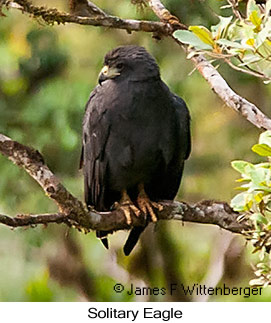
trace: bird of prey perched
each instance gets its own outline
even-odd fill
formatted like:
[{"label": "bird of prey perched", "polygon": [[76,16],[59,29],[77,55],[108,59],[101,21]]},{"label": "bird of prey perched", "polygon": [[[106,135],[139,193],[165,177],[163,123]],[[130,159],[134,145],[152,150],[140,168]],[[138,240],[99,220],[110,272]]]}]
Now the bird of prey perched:
[{"label": "bird of prey perched", "polygon": [[[88,206],[92,206],[98,211],[107,211],[117,204],[123,211],[127,219],[127,224],[131,224],[131,214],[140,215],[146,217],[146,223],[157,220],[155,211],[162,206],[156,202],[160,200],[173,200],[178,190],[183,172],[184,162],[189,156],[191,147],[190,138],[190,119],[189,112],[185,103],[181,98],[171,92],[165,83],[161,79],[158,65],[153,57],[142,47],[132,45],[119,47],[106,54],[104,61],[104,65],[99,76],[99,85],[93,90],[87,103],[83,124],[83,143],[81,161],[84,177],[85,202]],[[129,255],[145,227],[133,227],[124,247],[124,254]],[[98,231],[97,235],[108,249],[107,237],[108,232]]]}]

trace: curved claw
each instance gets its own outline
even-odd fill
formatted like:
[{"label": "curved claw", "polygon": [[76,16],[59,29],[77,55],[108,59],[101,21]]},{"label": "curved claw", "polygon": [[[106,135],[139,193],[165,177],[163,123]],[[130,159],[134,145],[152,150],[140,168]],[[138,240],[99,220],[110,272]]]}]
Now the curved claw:
[{"label": "curved claw", "polygon": [[129,226],[132,223],[131,214],[132,213],[137,216],[139,216],[141,212],[140,211],[134,204],[127,204],[125,205],[124,204],[120,205],[120,206],[126,218],[126,221]]},{"label": "curved claw", "polygon": [[117,208],[121,208],[126,218],[126,222],[129,226],[132,222],[131,215],[132,212],[136,217],[140,216],[141,212],[133,203],[130,198],[126,191],[124,190],[122,193],[122,197],[119,203],[115,203],[115,207]]},{"label": "curved claw", "polygon": [[151,201],[146,193],[144,189],[144,185],[140,183],[139,188],[139,192],[137,200],[137,203],[139,208],[143,213],[146,217],[149,213],[152,222],[157,222],[157,217],[155,213],[154,209],[156,209],[160,212],[163,208],[164,207],[160,204],[156,202]]}]

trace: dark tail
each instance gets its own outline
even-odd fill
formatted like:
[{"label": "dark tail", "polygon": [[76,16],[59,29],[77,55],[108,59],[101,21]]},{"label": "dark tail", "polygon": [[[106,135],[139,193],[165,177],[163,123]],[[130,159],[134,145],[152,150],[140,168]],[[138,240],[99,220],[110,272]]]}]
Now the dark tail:
[{"label": "dark tail", "polygon": [[109,246],[107,237],[106,237],[108,233],[107,231],[96,231],[96,235],[98,239],[99,238],[106,249],[109,249]]},{"label": "dark tail", "polygon": [[135,246],[139,238],[141,233],[145,230],[146,226],[142,227],[135,227],[132,229],[126,242],[123,249],[125,255],[128,256],[131,252]]}]

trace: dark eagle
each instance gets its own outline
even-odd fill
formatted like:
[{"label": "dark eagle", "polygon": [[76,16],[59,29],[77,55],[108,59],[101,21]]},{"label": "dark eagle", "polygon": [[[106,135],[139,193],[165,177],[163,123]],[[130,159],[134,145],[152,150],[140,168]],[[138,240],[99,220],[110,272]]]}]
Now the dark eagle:
[{"label": "dark eagle", "polygon": [[[155,210],[160,208],[158,200],[173,200],[178,190],[183,172],[184,162],[188,157],[191,149],[190,134],[190,119],[189,112],[185,103],[181,98],[171,92],[165,83],[161,79],[158,65],[153,57],[142,47],[132,45],[119,47],[111,51],[105,56],[103,68],[99,76],[99,85],[93,90],[87,103],[83,124],[83,143],[81,164],[83,168],[85,199],[87,206],[92,206],[98,211],[109,211],[117,202],[124,212],[127,219],[127,223],[131,223],[131,211],[137,216],[141,214],[145,216],[147,220],[156,221]],[[145,227],[133,227],[124,247],[124,252],[127,256],[132,250]],[[108,248],[107,236],[108,232],[97,231],[97,237],[101,238],[104,245]]]}]

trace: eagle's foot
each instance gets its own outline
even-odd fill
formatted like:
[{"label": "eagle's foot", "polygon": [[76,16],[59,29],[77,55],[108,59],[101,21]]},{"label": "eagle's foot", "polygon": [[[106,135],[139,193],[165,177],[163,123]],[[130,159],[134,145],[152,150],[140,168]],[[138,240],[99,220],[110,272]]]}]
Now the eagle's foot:
[{"label": "eagle's foot", "polygon": [[126,191],[124,191],[123,190],[121,199],[119,203],[117,201],[115,204],[115,208],[120,208],[124,214],[126,221],[126,222],[129,226],[132,222],[131,214],[133,214],[138,217],[141,213],[141,211],[134,205]]},{"label": "eagle's foot", "polygon": [[157,222],[157,217],[155,213],[155,209],[159,211],[161,211],[163,208],[164,207],[160,204],[156,202],[150,200],[144,189],[144,187],[143,185],[139,185],[139,193],[137,199],[137,204],[139,208],[143,213],[145,216],[146,218],[149,213],[152,222]]},{"label": "eagle's foot", "polygon": [[133,214],[137,216],[139,216],[141,212],[140,211],[134,204],[120,204],[120,206],[126,218],[126,222],[129,226],[132,222],[131,214]]},{"label": "eagle's foot", "polygon": [[160,210],[158,211],[162,210],[163,206],[158,203],[151,201],[148,197],[144,197],[138,196],[137,203],[139,207],[139,208],[143,213],[146,217],[149,213],[152,222],[157,222],[157,217],[155,213],[155,209]]}]

